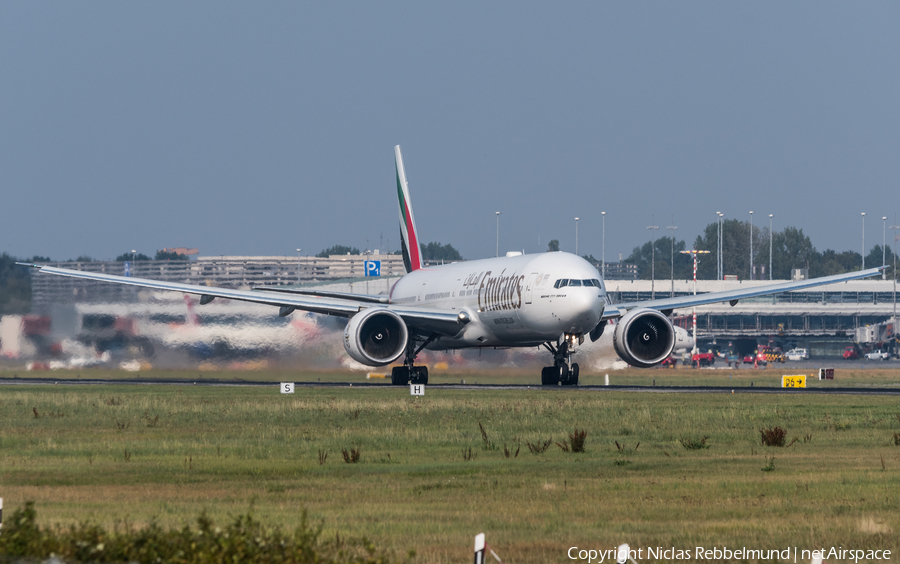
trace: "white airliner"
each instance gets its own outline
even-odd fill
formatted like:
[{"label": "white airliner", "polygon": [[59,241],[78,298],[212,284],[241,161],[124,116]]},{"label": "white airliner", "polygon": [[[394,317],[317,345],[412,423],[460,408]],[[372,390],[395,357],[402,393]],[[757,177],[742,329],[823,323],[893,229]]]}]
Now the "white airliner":
[{"label": "white airliner", "polygon": [[423,263],[400,147],[394,147],[402,249],[407,273],[397,281],[387,296],[279,288],[237,290],[92,273],[25,263],[45,273],[201,295],[200,304],[206,304],[218,297],[279,306],[281,317],[298,310],[350,318],[344,332],[344,349],[354,360],[369,366],[385,366],[402,358],[403,365],[392,369],[393,384],[427,383],[427,367],[413,365],[421,349],[457,349],[479,347],[545,347],[553,357],[553,365],[542,369],[542,385],[577,385],[580,367],[570,359],[586,336],[596,341],[612,319],[618,322],[612,327],[615,352],[630,365],[649,368],[666,360],[676,346],[676,331],[669,318],[674,309],[739,299],[813,287],[873,276],[887,267],[814,279],[739,290],[612,305],[597,269],[579,256],[563,252],[532,254],[510,253],[502,257],[425,267]]}]

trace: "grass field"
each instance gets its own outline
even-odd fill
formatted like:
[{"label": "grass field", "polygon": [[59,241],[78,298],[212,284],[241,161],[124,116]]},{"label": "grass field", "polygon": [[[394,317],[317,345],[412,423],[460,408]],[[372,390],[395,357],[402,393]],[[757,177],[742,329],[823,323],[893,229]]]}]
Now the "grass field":
[{"label": "grass field", "polygon": [[[565,562],[568,547],[604,549],[627,541],[634,547],[746,546],[750,548],[825,547],[900,549],[900,438],[900,402],[895,396],[599,393],[565,389],[518,391],[428,390],[425,397],[413,398],[405,388],[300,389],[292,396],[271,389],[188,386],[4,386],[0,387],[0,492],[8,512],[33,499],[42,523],[70,523],[88,518],[107,525],[124,520],[180,525],[206,509],[218,522],[251,509],[265,523],[293,528],[303,509],[324,522],[326,535],[366,536],[398,555],[415,548],[418,562],[469,562],[473,535],[485,531],[489,544],[508,562]],[[586,453],[567,453],[553,444],[542,454],[532,454],[526,443],[565,442],[575,428],[587,431]],[[704,371],[640,371],[641,377],[689,384],[723,376]],[[841,374],[839,384],[894,385],[899,375],[891,370]],[[733,385],[774,385],[781,371],[748,371],[732,376]],[[773,426],[785,427],[791,447],[762,447],[759,430]],[[288,372],[250,375],[275,382],[321,378]],[[359,463],[344,463],[341,451],[360,449]],[[451,380],[488,381],[484,376],[456,373]],[[683,445],[702,441],[710,448],[687,449]],[[490,381],[515,377],[501,374]]]}]

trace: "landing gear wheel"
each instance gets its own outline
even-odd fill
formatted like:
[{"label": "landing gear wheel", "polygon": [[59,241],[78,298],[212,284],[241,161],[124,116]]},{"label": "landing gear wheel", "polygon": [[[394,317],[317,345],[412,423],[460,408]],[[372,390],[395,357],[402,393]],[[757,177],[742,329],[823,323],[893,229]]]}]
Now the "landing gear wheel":
[{"label": "landing gear wheel", "polygon": [[404,366],[392,367],[391,380],[392,385],[407,385],[410,380],[410,372],[408,368]]},{"label": "landing gear wheel", "polygon": [[561,385],[566,384],[570,376],[570,368],[564,364],[557,367],[556,366],[556,370],[558,375],[558,383]]},{"label": "landing gear wheel", "polygon": [[426,366],[416,366],[409,368],[404,366],[392,367],[391,380],[392,385],[400,385],[404,386],[410,384],[418,384],[425,385],[428,381],[428,370]]},{"label": "landing gear wheel", "polygon": [[556,366],[542,368],[541,375],[541,385],[546,386],[557,385],[558,382],[559,370]]},{"label": "landing gear wheel", "polygon": [[413,367],[411,372],[410,383],[413,384],[426,385],[428,381],[428,370],[426,366]]},{"label": "landing gear wheel", "polygon": [[579,366],[577,363],[573,363],[570,369],[567,384],[573,386],[577,386],[579,377]]}]

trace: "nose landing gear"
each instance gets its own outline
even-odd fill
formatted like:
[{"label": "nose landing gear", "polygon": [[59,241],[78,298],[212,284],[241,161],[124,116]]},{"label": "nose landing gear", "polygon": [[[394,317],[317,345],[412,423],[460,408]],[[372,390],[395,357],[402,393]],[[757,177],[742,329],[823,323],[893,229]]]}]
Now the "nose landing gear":
[{"label": "nose landing gear", "polygon": [[554,362],[553,366],[543,368],[541,374],[541,381],[542,385],[577,385],[579,377],[579,365],[576,363],[571,363],[571,356],[574,352],[575,336],[568,335],[557,347],[550,343],[544,343],[545,348],[553,354]]}]

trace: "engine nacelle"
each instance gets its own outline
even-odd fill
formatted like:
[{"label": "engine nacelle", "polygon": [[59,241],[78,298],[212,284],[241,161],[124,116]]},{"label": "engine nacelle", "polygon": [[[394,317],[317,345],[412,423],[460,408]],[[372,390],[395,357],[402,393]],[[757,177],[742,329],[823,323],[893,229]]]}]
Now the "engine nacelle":
[{"label": "engine nacelle", "polygon": [[344,346],[347,353],[355,360],[363,364],[371,366],[381,366],[389,364],[396,360],[404,353],[408,340],[408,329],[402,318],[394,312],[384,308],[368,308],[353,316],[349,321],[344,332]]},{"label": "engine nacelle", "polygon": [[675,346],[675,332],[674,327],[667,317],[658,311],[646,308],[632,310],[619,320],[614,331],[614,347],[617,354],[630,365],[638,367],[651,367],[660,363],[670,356]]}]

